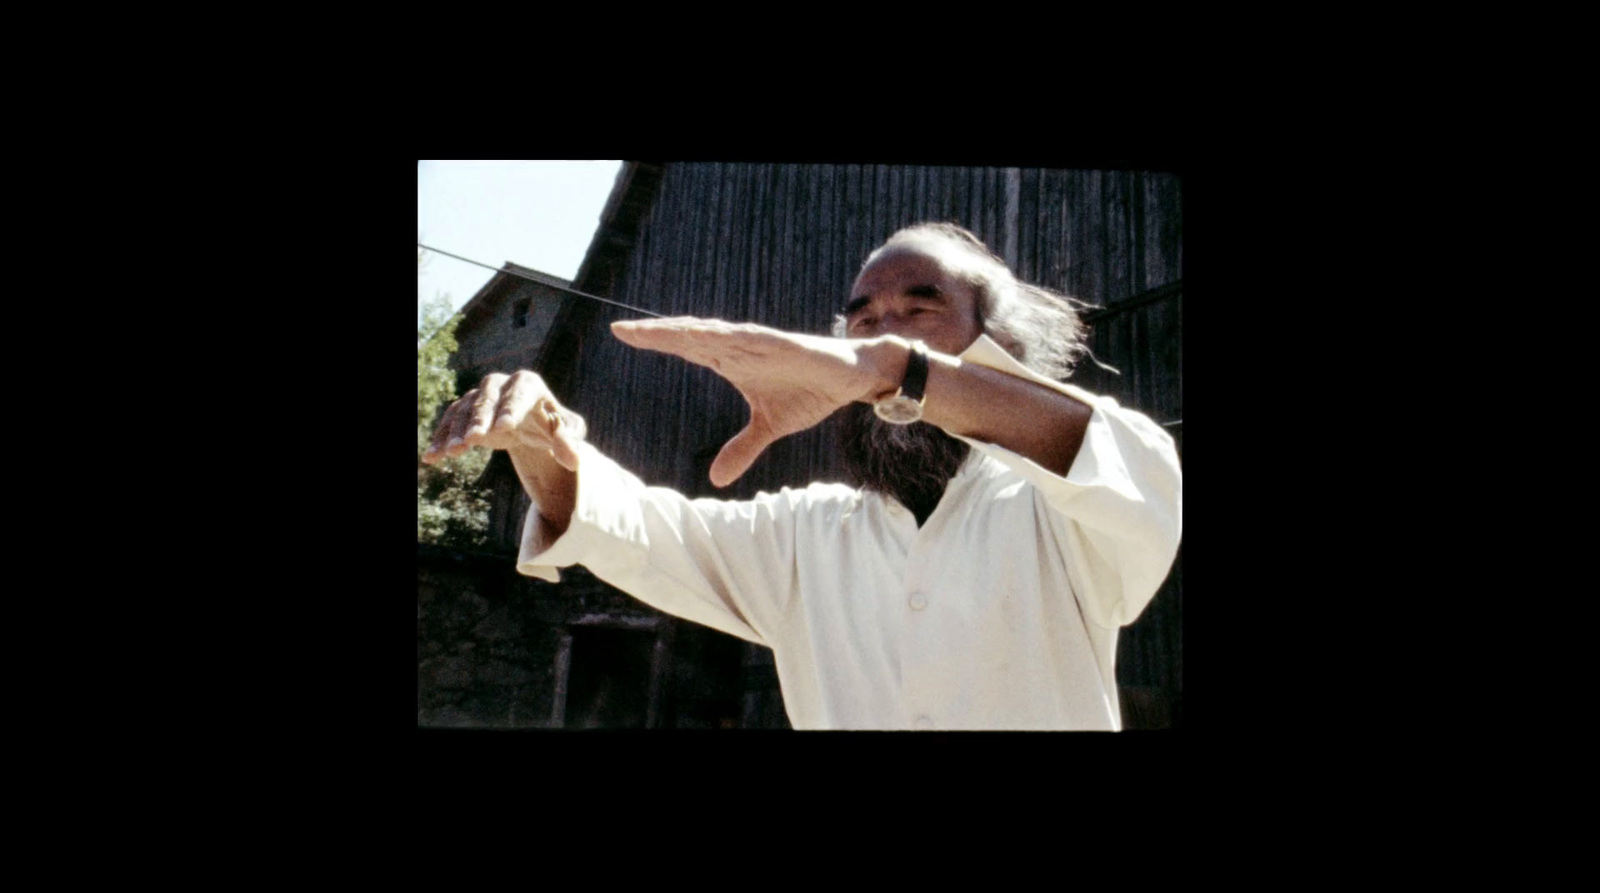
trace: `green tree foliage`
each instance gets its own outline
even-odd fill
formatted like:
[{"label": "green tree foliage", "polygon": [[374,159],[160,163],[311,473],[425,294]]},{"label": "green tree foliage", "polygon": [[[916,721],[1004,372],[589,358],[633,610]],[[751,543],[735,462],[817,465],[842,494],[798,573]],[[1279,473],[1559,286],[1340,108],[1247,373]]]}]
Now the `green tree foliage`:
[{"label": "green tree foliage", "polygon": [[[418,542],[470,549],[487,547],[489,496],[477,483],[487,464],[489,454],[483,450],[470,450],[466,455],[429,466],[420,461],[443,409],[457,397],[454,373],[448,362],[457,345],[454,334],[461,315],[452,313],[448,297],[440,295],[422,305],[418,331],[418,393],[417,456]],[[419,250],[419,268],[423,259]]]}]

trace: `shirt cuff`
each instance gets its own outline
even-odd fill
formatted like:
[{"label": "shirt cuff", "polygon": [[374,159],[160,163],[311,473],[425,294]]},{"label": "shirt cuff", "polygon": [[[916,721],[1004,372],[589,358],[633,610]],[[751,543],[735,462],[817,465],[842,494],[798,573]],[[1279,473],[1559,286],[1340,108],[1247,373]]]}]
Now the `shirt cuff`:
[{"label": "shirt cuff", "polygon": [[1181,529],[1181,473],[1172,436],[1142,413],[1121,407],[1114,398],[1092,394],[1072,384],[1055,381],[1028,369],[986,335],[978,338],[959,359],[1039,383],[1091,406],[1092,412],[1081,447],[1064,477],[1028,458],[999,445],[960,436],[962,441],[1013,470],[1035,487],[1049,506],[1087,527],[1120,536],[1171,538],[1173,550]]},{"label": "shirt cuff", "polygon": [[[643,488],[642,482],[587,443],[581,441],[575,446],[578,457],[575,503],[567,530],[552,542],[545,536],[537,504],[530,507],[524,522],[516,568],[519,573],[555,583],[560,581],[559,568],[594,560],[597,555],[616,554],[620,544],[623,552],[635,551],[641,563],[649,544],[639,503],[633,495]],[[629,543],[637,546],[637,550],[628,550]]]},{"label": "shirt cuff", "polygon": [[1065,478],[1049,470],[1034,461],[1001,446],[958,435],[959,439],[1010,467],[1034,485],[1048,490],[1064,483],[1082,487],[1108,487],[1123,497],[1139,501],[1140,495],[1119,450],[1111,416],[1116,416],[1116,424],[1125,426],[1143,421],[1156,438],[1170,443],[1170,436],[1139,414],[1121,408],[1114,399],[1093,394],[1077,386],[1046,377],[1024,366],[987,335],[982,335],[958,358],[961,362],[979,365],[1036,383],[1072,398],[1090,407],[1092,412],[1082,444]]}]

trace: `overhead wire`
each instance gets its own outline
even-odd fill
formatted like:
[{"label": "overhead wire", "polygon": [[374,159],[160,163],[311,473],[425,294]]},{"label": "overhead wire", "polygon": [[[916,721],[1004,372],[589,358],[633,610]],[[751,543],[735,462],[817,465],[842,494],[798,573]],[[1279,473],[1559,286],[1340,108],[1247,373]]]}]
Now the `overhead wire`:
[{"label": "overhead wire", "polygon": [[[530,281],[545,285],[549,283],[513,270],[497,267],[425,245],[419,242],[418,247],[451,258]],[[665,315],[609,299],[585,293],[569,287],[560,287],[563,291],[596,301],[658,318],[667,318]]]}]

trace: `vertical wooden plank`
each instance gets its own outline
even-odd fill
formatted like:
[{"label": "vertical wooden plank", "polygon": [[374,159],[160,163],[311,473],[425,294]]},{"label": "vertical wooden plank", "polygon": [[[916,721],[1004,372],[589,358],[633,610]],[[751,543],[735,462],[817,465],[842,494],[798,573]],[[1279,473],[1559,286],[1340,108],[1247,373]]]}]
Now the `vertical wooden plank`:
[{"label": "vertical wooden plank", "polygon": [[1163,218],[1170,224],[1171,240],[1169,249],[1166,235],[1169,230],[1164,226],[1163,248],[1171,252],[1167,256],[1173,259],[1169,261],[1170,267],[1167,281],[1183,278],[1183,254],[1184,242],[1182,237],[1183,231],[1184,199],[1183,180],[1179,177],[1173,177],[1174,183],[1170,193],[1171,197],[1171,205],[1163,207]]},{"label": "vertical wooden plank", "polygon": [[967,168],[959,166],[953,166],[946,169],[946,174],[949,186],[949,204],[946,219],[950,222],[963,227],[967,227],[967,189],[966,176]]},{"label": "vertical wooden plank", "polygon": [[703,163],[690,163],[684,165],[685,180],[683,187],[682,199],[679,203],[678,225],[674,229],[674,242],[673,263],[668,267],[675,283],[674,289],[673,314],[684,314],[691,303],[694,276],[697,262],[697,236],[696,231],[699,226],[700,203],[694,200],[703,190]]},{"label": "vertical wooden plank", "polygon": [[1123,301],[1132,295],[1128,283],[1128,266],[1125,180],[1129,173],[1125,171],[1106,171],[1101,174],[1102,190],[1099,213],[1102,224],[1100,230],[1101,264],[1106,302]]},{"label": "vertical wooden plank", "polygon": [[552,710],[549,722],[552,728],[564,728],[570,670],[572,643],[571,631],[563,630],[557,647],[554,668],[554,692],[552,700]]},{"label": "vertical wooden plank", "polygon": [[803,247],[795,293],[786,297],[794,331],[807,332],[816,331],[812,309],[819,304],[816,293],[817,266],[822,244],[827,238],[827,224],[822,215],[822,164],[804,164],[805,205],[799,220],[800,243]]},{"label": "vertical wooden plank", "polygon": [[964,168],[957,166],[943,167],[943,178],[944,212],[940,219],[958,225],[962,225],[964,188],[962,180]]},{"label": "vertical wooden plank", "polygon": [[782,274],[784,257],[779,247],[784,245],[785,227],[784,216],[787,208],[788,166],[784,164],[773,164],[773,184],[766,228],[769,234],[765,241],[764,251],[766,263],[761,280],[751,297],[754,302],[750,308],[748,319],[771,319],[760,315],[771,295],[774,284]]},{"label": "vertical wooden plank", "polygon": [[754,296],[762,286],[765,270],[765,247],[772,240],[770,201],[771,186],[774,166],[769,164],[752,164],[751,177],[755,184],[747,219],[747,229],[751,234],[752,249],[749,255],[747,281],[744,300],[754,300]]},{"label": "vertical wooden plank", "polygon": [[722,319],[724,310],[737,292],[737,282],[742,266],[741,247],[744,235],[738,221],[744,186],[740,163],[724,163],[721,167],[721,175],[724,180],[723,199],[719,219],[724,231],[721,241],[724,249],[719,253],[717,277],[718,282],[710,312]]},{"label": "vertical wooden plank", "polygon": [[986,204],[986,195],[984,187],[984,169],[980,167],[971,167],[967,176],[968,191],[968,221],[964,226],[981,240],[984,238],[985,227],[983,217]]},{"label": "vertical wooden plank", "polygon": [[1152,396],[1149,406],[1150,414],[1162,423],[1181,418],[1182,405],[1181,351],[1182,345],[1181,328],[1182,294],[1147,306],[1145,313],[1149,328]]},{"label": "vertical wooden plank", "polygon": [[664,211],[668,211],[657,234],[664,249],[658,271],[662,305],[667,308],[664,312],[675,316],[680,312],[680,288],[681,262],[673,263],[682,257],[682,231],[686,225],[684,218],[687,202],[682,198],[690,185],[691,166],[686,163],[673,165],[673,196],[665,204]]},{"label": "vertical wooden plank", "polygon": [[780,165],[780,199],[777,206],[778,238],[771,247],[775,264],[775,274],[764,289],[760,314],[751,318],[773,320],[781,328],[782,318],[781,296],[791,292],[791,284],[796,261],[795,254],[797,235],[795,224],[798,166],[791,164]]},{"label": "vertical wooden plank", "polygon": [[830,268],[835,300],[828,308],[828,319],[830,324],[835,305],[843,306],[844,292],[848,285],[847,273],[853,273],[852,266],[853,252],[850,235],[854,214],[849,198],[851,165],[839,165],[834,168],[835,205],[838,221],[835,227],[835,235],[832,246]]},{"label": "vertical wooden plank", "polygon": [[1105,223],[1104,216],[1103,186],[1104,172],[1100,171],[1085,172],[1083,201],[1084,239],[1079,255],[1084,269],[1084,287],[1096,304],[1107,305],[1114,296],[1107,293],[1104,266]]},{"label": "vertical wooden plank", "polygon": [[911,212],[908,216],[909,222],[913,224],[927,222],[933,218],[930,208],[929,196],[930,186],[928,166],[919,165],[914,168],[914,183],[910,193],[911,203]]},{"label": "vertical wooden plank", "polygon": [[713,178],[713,164],[701,162],[692,165],[693,182],[691,191],[687,195],[685,218],[688,222],[682,235],[685,245],[685,250],[682,261],[683,281],[679,306],[682,313],[689,313],[693,307],[703,306],[701,288],[705,280],[712,206],[708,201]]},{"label": "vertical wooden plank", "polygon": [[1051,253],[1045,237],[1047,225],[1046,217],[1049,208],[1046,196],[1045,170],[1035,168],[1028,171],[1028,178],[1025,182],[1025,190],[1030,194],[1028,199],[1032,209],[1028,218],[1030,259],[1025,278],[1030,282],[1044,284],[1046,279],[1045,268],[1047,255]]},{"label": "vertical wooden plank", "polygon": [[825,295],[831,293],[826,282],[831,258],[834,229],[837,223],[833,191],[832,164],[811,165],[811,188],[813,197],[808,215],[810,234],[803,309],[799,331],[813,333],[825,333],[823,308],[827,302]]},{"label": "vertical wooden plank", "polygon": [[1051,169],[1042,173],[1044,192],[1042,213],[1045,257],[1041,258],[1041,282],[1049,288],[1077,295],[1072,277],[1074,262],[1069,224],[1077,204],[1067,192],[1071,184],[1069,172]]},{"label": "vertical wooden plank", "polygon": [[1142,172],[1131,172],[1131,187],[1128,199],[1129,212],[1130,278],[1129,288],[1133,294],[1139,294],[1160,283],[1150,283],[1147,278],[1146,199],[1147,176]]},{"label": "vertical wooden plank", "polygon": [[1001,225],[1003,248],[998,253],[1005,259],[1008,266],[1013,270],[1017,269],[1019,256],[1019,222],[1021,195],[1021,173],[1019,168],[1007,168],[1003,170],[1004,193],[1003,210],[1001,216]]},{"label": "vertical wooden plank", "polygon": [[842,207],[842,237],[840,245],[841,256],[839,262],[841,267],[854,264],[858,260],[857,247],[863,214],[860,193],[861,165],[847,164],[842,167],[841,187]]},{"label": "vertical wooden plank", "polygon": [[650,729],[660,728],[663,709],[663,695],[671,662],[671,652],[670,645],[675,624],[670,620],[664,620],[653,644],[649,672],[645,728]]},{"label": "vertical wooden plank", "polygon": [[984,240],[992,252],[1003,255],[1006,177],[1003,169],[994,167],[985,168],[985,198],[987,235]]},{"label": "vertical wooden plank", "polygon": [[711,265],[714,259],[714,241],[716,236],[715,215],[717,195],[716,163],[703,162],[695,164],[695,190],[691,193],[690,226],[684,236],[690,245],[688,271],[684,289],[684,313],[690,313],[705,305],[711,279]]},{"label": "vertical wooden plank", "polygon": [[1090,303],[1099,304],[1098,297],[1091,288],[1088,273],[1090,265],[1087,260],[1087,209],[1089,205],[1087,194],[1087,173],[1078,169],[1065,172],[1066,189],[1070,195],[1067,216],[1063,219],[1064,236],[1070,248],[1071,260],[1067,273],[1072,293]]},{"label": "vertical wooden plank", "polygon": [[987,240],[987,226],[985,218],[989,206],[986,179],[986,169],[982,167],[973,167],[969,178],[970,190],[970,206],[969,211],[971,218],[969,229],[981,240]]},{"label": "vertical wooden plank", "polygon": [[980,167],[969,167],[967,171],[966,181],[968,206],[967,211],[967,219],[962,225],[981,240],[984,238],[984,227],[983,214],[985,205],[984,178],[984,170]]},{"label": "vertical wooden plank", "polygon": [[813,266],[815,262],[817,244],[822,237],[819,210],[820,205],[819,178],[816,164],[803,164],[798,166],[800,176],[794,241],[791,248],[796,254],[796,261],[789,290],[780,297],[785,313],[786,328],[791,331],[810,331],[807,309],[814,303],[811,286],[814,280]]},{"label": "vertical wooden plank", "polygon": [[712,162],[703,165],[706,193],[700,203],[702,209],[701,224],[697,239],[699,243],[697,273],[691,305],[696,310],[707,305],[714,298],[717,275],[718,250],[725,228],[720,218],[723,184],[720,164]]},{"label": "vertical wooden plank", "polygon": [[898,215],[895,230],[909,226],[916,222],[914,207],[915,195],[915,179],[916,167],[897,165],[895,168],[898,179],[897,193],[898,197]]},{"label": "vertical wooden plank", "polygon": [[1160,239],[1161,224],[1159,202],[1161,173],[1141,172],[1137,199],[1139,211],[1138,230],[1140,246],[1140,291],[1159,287],[1167,282],[1162,277],[1162,263]]},{"label": "vertical wooden plank", "polygon": [[1019,172],[1017,221],[1018,235],[1018,259],[1012,270],[1018,278],[1028,282],[1038,282],[1034,266],[1036,254],[1037,218],[1037,169],[1027,168]]},{"label": "vertical wooden plank", "polygon": [[818,213],[828,220],[827,236],[818,259],[815,287],[818,302],[817,311],[813,316],[813,331],[825,334],[829,331],[834,306],[842,301],[840,297],[845,286],[840,280],[839,270],[843,251],[845,218],[847,214],[844,194],[845,165],[828,164],[821,168],[823,205]]},{"label": "vertical wooden plank", "polygon": [[886,184],[884,196],[886,215],[876,240],[879,244],[887,237],[905,225],[903,213],[903,168],[899,165],[885,165],[886,173]]},{"label": "vertical wooden plank", "polygon": [[892,208],[893,201],[890,191],[890,171],[888,165],[873,165],[873,224],[869,238],[869,242],[875,245],[881,242],[891,231],[893,213]]},{"label": "vertical wooden plank", "polygon": [[985,167],[975,168],[976,176],[974,182],[974,212],[977,224],[973,231],[981,241],[992,248],[994,244],[993,235],[993,226],[994,212],[991,176],[992,169]]},{"label": "vertical wooden plank", "polygon": [[959,166],[947,166],[942,169],[942,200],[943,204],[941,216],[941,220],[959,224],[961,213],[958,207],[958,198],[961,192],[961,175],[963,169]]},{"label": "vertical wooden plank", "polygon": [[985,171],[985,210],[987,234],[984,241],[991,251],[1003,256],[1005,203],[1005,174],[1003,168],[987,167]]},{"label": "vertical wooden plank", "polygon": [[[664,222],[668,229],[662,234],[669,249],[658,272],[672,316],[683,314],[689,305],[688,276],[692,268],[691,241],[688,231],[694,227],[693,216],[700,166],[692,163],[674,164],[671,196],[663,195],[671,212]],[[652,412],[651,437],[640,442],[641,460],[650,475],[647,481],[678,481],[682,466],[675,456],[691,446],[690,434],[677,426],[681,412],[692,410],[693,401],[680,401],[679,412]],[[640,351],[641,367],[646,376],[641,385],[649,394],[651,378],[675,397],[685,393],[685,377],[691,374],[683,364],[674,363],[665,356]],[[650,444],[659,445],[655,451],[649,448]]]},{"label": "vertical wooden plank", "polygon": [[757,186],[757,166],[749,163],[742,163],[736,166],[736,175],[740,184],[736,206],[733,211],[732,224],[739,234],[740,253],[734,287],[730,288],[727,303],[719,308],[719,313],[726,313],[735,302],[743,301],[751,288],[751,259],[755,253],[753,241],[756,237],[753,227],[753,211]]},{"label": "vertical wooden plank", "polygon": [[716,221],[717,228],[715,257],[709,307],[711,315],[722,319],[722,308],[727,305],[730,273],[736,253],[735,242],[738,230],[732,223],[732,211],[739,182],[734,175],[733,164],[718,164],[719,198]]}]

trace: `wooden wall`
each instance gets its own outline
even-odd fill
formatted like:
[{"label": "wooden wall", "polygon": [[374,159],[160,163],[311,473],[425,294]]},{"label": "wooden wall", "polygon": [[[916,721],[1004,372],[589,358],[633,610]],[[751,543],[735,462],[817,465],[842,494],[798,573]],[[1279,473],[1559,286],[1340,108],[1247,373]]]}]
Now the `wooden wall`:
[{"label": "wooden wall", "polygon": [[[895,229],[923,220],[950,220],[971,229],[1013,263],[1020,276],[1098,304],[1111,304],[1181,278],[1181,191],[1177,177],[1162,174],[978,168],[703,163],[665,165],[656,199],[642,222],[625,266],[608,297],[668,315],[688,314],[754,322],[794,331],[826,332],[865,256]],[[588,417],[594,438],[649,481],[708,493],[699,464],[686,458],[717,447],[745,423],[744,402],[718,376],[682,362],[635,351],[610,338],[604,323],[637,315],[591,303],[565,399]],[[827,431],[817,429],[779,445],[730,491],[734,496],[836,473]],[[1181,404],[1181,379],[1165,381],[1161,409]],[[1115,358],[1096,347],[1097,355],[1114,366]],[[1130,351],[1148,346],[1129,341]]]}]

